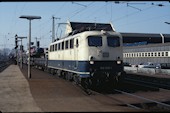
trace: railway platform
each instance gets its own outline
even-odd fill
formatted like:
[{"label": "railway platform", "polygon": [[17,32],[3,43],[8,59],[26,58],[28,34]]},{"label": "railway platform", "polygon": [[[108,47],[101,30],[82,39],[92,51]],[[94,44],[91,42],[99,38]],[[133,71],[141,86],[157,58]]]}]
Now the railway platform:
[{"label": "railway platform", "polygon": [[29,88],[29,84],[28,82],[23,75],[20,70],[18,66],[16,65],[10,65],[10,66],[0,73],[0,84],[1,82],[0,89],[0,111],[3,112],[41,112],[41,110],[37,105],[32,96]]},{"label": "railway platform", "polygon": [[105,97],[97,96],[93,95],[89,96],[83,93],[82,94],[82,90],[71,83],[66,81],[62,79],[60,79],[55,76],[49,76],[49,74],[45,72],[32,68],[31,71],[32,71],[32,75],[31,79],[27,79],[27,67],[25,64],[21,70],[19,66],[15,65],[10,65],[10,66],[0,73],[0,84],[1,82],[0,89],[0,112],[60,112],[77,111],[100,111],[98,112],[105,111],[128,111],[133,112],[138,111],[142,111],[144,110],[136,109],[124,106],[119,106],[118,102],[115,100],[111,101],[109,97],[109,99],[105,99]]}]

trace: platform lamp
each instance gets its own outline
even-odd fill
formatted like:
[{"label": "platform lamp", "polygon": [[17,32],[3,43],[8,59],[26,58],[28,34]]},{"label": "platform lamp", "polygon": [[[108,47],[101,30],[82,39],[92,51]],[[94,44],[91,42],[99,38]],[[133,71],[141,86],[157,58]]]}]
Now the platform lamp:
[{"label": "platform lamp", "polygon": [[31,36],[31,20],[36,19],[41,19],[41,17],[39,16],[27,16],[23,15],[25,16],[21,16],[18,18],[27,19],[29,20],[29,31],[28,44],[28,78],[31,78],[31,74],[30,65],[30,50]]},{"label": "platform lamp", "polygon": [[22,53],[23,55],[23,50],[22,39],[26,38],[28,37],[17,37],[22,40],[20,40],[21,42],[20,50],[21,52],[21,56],[20,67],[23,68],[22,61],[23,63],[23,57]]}]

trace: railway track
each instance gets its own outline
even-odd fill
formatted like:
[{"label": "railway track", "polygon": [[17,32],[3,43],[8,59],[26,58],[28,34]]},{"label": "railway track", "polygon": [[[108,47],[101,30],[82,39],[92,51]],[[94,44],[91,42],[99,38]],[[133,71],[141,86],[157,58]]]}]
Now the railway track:
[{"label": "railway track", "polygon": [[[146,97],[131,93],[129,93],[119,89],[113,89],[114,93],[110,94],[105,94],[94,91],[91,91],[91,95],[97,95],[95,96],[99,95],[103,96],[109,99],[109,100],[116,101],[117,101],[119,106],[125,106],[135,109],[143,111],[156,112],[154,111],[166,112],[170,110],[170,101],[161,102],[156,100],[154,100],[150,98],[146,98]],[[132,101],[127,101],[127,100],[131,100]]]},{"label": "railway track", "polygon": [[[123,85],[114,89],[111,90],[113,91],[106,91],[102,92],[102,91],[91,90],[91,94],[96,95],[101,95],[105,96],[111,100],[114,100],[120,103],[119,105],[122,106],[127,106],[132,108],[141,110],[154,112],[156,111],[160,111],[165,112],[170,111],[170,102],[169,97],[166,99],[162,99],[161,101],[161,97],[161,96],[165,97],[164,96],[168,95],[167,92],[170,94],[170,90],[165,89],[154,86],[152,86],[145,84],[141,84],[134,82],[130,82],[126,81],[128,82],[121,83],[125,85]],[[160,99],[153,99],[154,94],[155,95],[161,95],[159,96],[158,96]],[[151,91],[152,95],[148,93],[150,93]],[[132,84],[129,86],[127,85]],[[141,93],[138,93],[139,92]],[[141,96],[142,95],[144,96]],[[119,98],[116,98],[117,97]]]},{"label": "railway track", "polygon": [[[158,111],[156,110],[165,111],[169,111],[170,109],[170,104],[165,104],[167,103],[157,101],[152,99],[137,95],[123,91],[118,89],[115,89],[113,90],[123,94],[136,98],[147,101],[143,103],[133,104],[129,104],[135,108],[136,106],[137,109],[141,109],[139,108],[151,111]],[[155,106],[157,107],[150,108],[154,105]],[[152,105],[152,106],[148,106],[151,105]]]},{"label": "railway track", "polygon": [[[154,93],[151,95],[158,95],[156,94],[162,91],[162,90],[160,91],[159,87],[156,87],[150,86],[146,84],[135,84],[135,82],[129,82],[128,80],[128,82],[120,84],[121,86],[117,88],[115,88],[110,91],[99,91],[92,89],[85,89],[78,85],[74,83],[73,83],[77,88],[77,86],[83,90],[85,94],[93,100],[100,102],[105,105],[112,105],[129,107],[136,110],[143,111],[169,111],[170,109],[169,100],[164,101],[156,100],[150,97],[140,96],[144,93],[147,93],[144,95],[149,95],[148,92]],[[165,93],[166,95],[166,92],[163,92],[162,94],[163,98]],[[170,94],[170,90],[166,90],[166,91]],[[101,89],[105,89],[104,87]],[[136,93],[139,92],[141,93]],[[107,99],[107,103],[106,101]]]},{"label": "railway track", "polygon": [[163,84],[151,82],[140,80],[138,80],[130,78],[126,78],[124,79],[128,81],[125,82],[132,82],[138,84],[140,84],[144,86],[144,85],[148,87],[157,88],[159,88],[170,89],[170,85],[166,84]]},{"label": "railway track", "polygon": [[[125,78],[125,81],[123,82],[130,83],[136,85],[145,87],[156,91],[156,90],[158,91],[162,91],[162,90],[170,92],[170,86],[165,83],[166,84],[160,84],[164,82],[150,82],[145,79],[141,80],[133,78]],[[157,101],[147,98],[132,94],[133,93],[129,93],[119,90],[120,89],[115,89],[115,91],[131,96],[135,96],[134,97],[142,99],[148,101],[145,106],[149,106],[149,104],[152,105],[157,106],[158,109],[155,110],[161,110],[159,109],[169,111],[170,109],[170,102],[169,100],[164,102],[161,102]],[[136,106],[141,106],[140,104],[136,104]],[[144,81],[145,80],[147,81]]]},{"label": "railway track", "polygon": [[0,61],[0,72],[1,72],[9,66],[12,62],[10,61]]},{"label": "railway track", "polygon": [[166,89],[170,89],[170,79],[168,78],[160,78],[152,77],[144,76],[136,75],[128,74],[125,79],[125,81],[127,81],[140,84],[145,84],[153,87],[157,87]]}]

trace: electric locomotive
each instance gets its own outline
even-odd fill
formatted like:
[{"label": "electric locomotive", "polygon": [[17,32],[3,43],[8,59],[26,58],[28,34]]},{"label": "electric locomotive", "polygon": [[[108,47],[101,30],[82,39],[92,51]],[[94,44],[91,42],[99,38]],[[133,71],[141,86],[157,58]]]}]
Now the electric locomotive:
[{"label": "electric locomotive", "polygon": [[[124,73],[123,64],[123,57],[122,38],[121,34],[117,32],[113,29],[106,29],[108,26],[104,28],[101,27],[101,24],[95,24],[95,27],[92,28],[89,23],[86,23],[81,30],[77,28],[74,25],[72,28],[72,32],[69,33],[66,37],[59,39],[52,43],[50,45],[48,49],[48,70],[53,73],[57,73],[60,77],[66,78],[66,79],[75,81],[77,84],[81,84],[84,87],[94,86],[98,86],[103,84],[105,83],[109,83],[113,84],[119,80],[122,77]],[[76,24],[73,21],[72,25]],[[112,27],[110,23],[109,27]]]}]

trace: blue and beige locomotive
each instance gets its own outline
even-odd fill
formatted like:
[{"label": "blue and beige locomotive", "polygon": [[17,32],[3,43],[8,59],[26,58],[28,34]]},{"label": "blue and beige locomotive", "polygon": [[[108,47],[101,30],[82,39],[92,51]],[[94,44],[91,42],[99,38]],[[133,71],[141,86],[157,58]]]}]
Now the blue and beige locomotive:
[{"label": "blue and beige locomotive", "polygon": [[85,87],[93,86],[97,86],[102,84],[105,83],[114,83],[118,81],[122,76],[124,72],[123,67],[123,55],[122,40],[122,36],[117,32],[113,29],[111,24],[82,23],[70,22],[71,30],[71,32],[65,37],[56,40],[55,42],[51,43],[48,49],[48,64],[47,66],[49,71],[69,80],[73,80],[74,81],[78,84],[80,84]]}]

